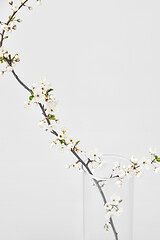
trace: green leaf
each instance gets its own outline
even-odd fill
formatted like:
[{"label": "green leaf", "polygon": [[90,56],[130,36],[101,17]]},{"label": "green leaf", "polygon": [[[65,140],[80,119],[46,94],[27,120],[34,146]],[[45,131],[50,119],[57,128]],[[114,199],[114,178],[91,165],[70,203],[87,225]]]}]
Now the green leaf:
[{"label": "green leaf", "polygon": [[120,200],[119,203],[120,203],[124,200]]},{"label": "green leaf", "polygon": [[7,39],[8,37],[9,36],[5,36],[4,39]]},{"label": "green leaf", "polygon": [[54,90],[51,88],[46,91],[47,94],[52,91]]},{"label": "green leaf", "polygon": [[62,139],[59,139],[60,144],[66,143],[65,142],[65,140],[64,139],[60,140]]},{"label": "green leaf", "polygon": [[29,98],[29,99],[31,102],[34,97],[32,94]]},{"label": "green leaf", "polygon": [[77,141],[75,144],[76,147],[78,145],[80,141]]},{"label": "green leaf", "polygon": [[160,158],[156,159],[158,161],[156,162],[160,162]]},{"label": "green leaf", "polygon": [[49,118],[53,120],[55,120],[55,117],[52,115],[50,115]]},{"label": "green leaf", "polygon": [[158,158],[158,156],[156,154],[155,157],[156,161]]},{"label": "green leaf", "polygon": [[3,59],[4,58],[0,57],[0,62],[3,63]]}]

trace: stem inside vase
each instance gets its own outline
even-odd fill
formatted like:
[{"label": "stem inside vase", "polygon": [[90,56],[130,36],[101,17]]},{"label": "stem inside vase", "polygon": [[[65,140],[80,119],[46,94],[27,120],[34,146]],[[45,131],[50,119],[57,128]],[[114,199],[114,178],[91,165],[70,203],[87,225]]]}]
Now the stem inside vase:
[{"label": "stem inside vase", "polygon": [[[133,240],[133,200],[134,178],[126,179],[121,187],[116,183],[116,179],[110,178],[112,169],[115,162],[118,162],[122,165],[128,165],[130,160],[120,155],[108,154],[103,154],[102,159],[102,164],[94,170],[93,175],[87,173],[84,168],[83,177],[83,240]],[[122,205],[123,211],[120,216],[113,216],[111,220],[113,225],[109,227],[108,233],[104,228],[106,218],[105,220],[104,197],[106,200],[106,202],[109,202],[111,197],[114,193],[119,196],[123,199]]]}]

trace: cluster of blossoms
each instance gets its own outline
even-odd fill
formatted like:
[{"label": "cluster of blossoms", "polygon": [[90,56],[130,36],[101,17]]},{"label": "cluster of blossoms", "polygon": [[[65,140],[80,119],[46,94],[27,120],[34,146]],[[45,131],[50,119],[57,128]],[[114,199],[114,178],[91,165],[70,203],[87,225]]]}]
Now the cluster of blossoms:
[{"label": "cluster of blossoms", "polygon": [[[11,6],[12,13],[9,17],[8,21],[6,22],[4,22],[0,21],[0,26],[2,30],[1,37],[1,41],[7,39],[9,35],[5,35],[5,33],[10,33],[17,29],[17,23],[21,23],[23,21],[19,18],[15,18],[15,13],[17,13],[21,7],[22,6],[26,7],[30,10],[32,10],[32,7],[26,5],[24,3],[26,2],[21,0],[17,5],[15,2],[16,1],[9,1],[9,5]],[[5,73],[5,72],[12,71],[16,63],[20,61],[18,54],[16,54],[13,56],[12,57],[10,53],[1,46],[0,49],[0,63],[1,61],[0,73],[1,75]],[[38,5],[41,5],[41,0],[36,0]]]},{"label": "cluster of blossoms", "polygon": [[115,194],[113,194],[110,199],[110,202],[107,202],[104,206],[105,210],[105,214],[106,222],[104,226],[104,229],[105,227],[106,231],[109,231],[109,227],[110,219],[111,217],[118,216],[122,213],[123,209],[121,208],[119,208],[119,204],[122,203],[122,199],[118,196]]},{"label": "cluster of blossoms", "polygon": [[[69,136],[67,132],[67,128],[65,127],[60,127],[60,129],[58,135],[55,140],[51,142],[51,147],[58,147],[62,152],[67,151],[71,151],[69,150],[74,149],[75,152],[78,152],[79,151],[79,147],[78,149],[77,146],[79,142],[80,141],[75,142],[73,138]],[[71,165],[67,165],[66,168],[74,167],[78,166],[80,170],[79,161],[75,162],[77,163]]]},{"label": "cluster of blossoms", "polygon": [[[51,83],[47,82],[45,78],[44,78],[37,82],[32,85],[31,94],[29,97],[29,101],[25,103],[25,108],[27,109],[31,109],[34,107],[33,106],[41,104],[43,107],[44,111],[43,115],[45,112],[44,118],[39,122],[39,126],[46,131],[53,133],[57,130],[57,135],[55,135],[54,139],[51,143],[51,147],[56,147],[62,151],[64,151],[74,149],[74,152],[79,153],[82,157],[86,159],[86,163],[90,164],[93,171],[94,169],[94,164],[98,164],[99,165],[101,164],[101,160],[102,154],[96,151],[88,154],[78,148],[78,145],[80,141],[76,141],[71,137],[68,134],[67,128],[59,125],[59,120],[56,116],[56,109],[57,103],[56,99],[53,94],[53,88],[51,88]],[[73,164],[70,165],[66,165],[66,168],[76,167],[80,170],[82,170],[82,164],[78,161]]]},{"label": "cluster of blossoms", "polygon": [[[21,23],[23,21],[19,18],[13,17],[13,19],[10,15],[9,17],[9,21],[8,19],[7,23],[3,22],[0,22],[1,28],[3,30],[6,32],[10,33],[15,30],[17,29],[17,23]],[[16,4],[12,1],[9,1],[10,7],[11,5],[12,14],[13,14],[18,11],[19,7],[18,5],[14,5]],[[4,37],[7,38],[8,38],[8,36]]]},{"label": "cluster of blossoms", "polygon": [[[32,10],[32,7],[27,5],[26,5],[24,0],[22,1],[23,0],[19,1],[16,5],[15,1],[9,1],[9,5],[11,6],[12,13],[9,17],[9,20],[6,22],[0,22],[0,24],[2,31],[9,33],[10,33],[15,30],[17,29],[17,23],[21,23],[22,21],[22,19],[18,18],[15,17],[15,13],[18,12],[21,7],[21,6],[26,7],[30,10]],[[37,4],[37,5],[41,5],[41,0],[36,0]],[[5,36],[4,39],[8,38],[8,36]]]},{"label": "cluster of blossoms", "polygon": [[41,80],[37,82],[32,85],[31,94],[29,97],[29,101],[25,103],[25,108],[31,109],[35,104],[35,106],[40,104],[41,103],[44,107],[46,113],[46,117],[38,124],[43,128],[46,124],[47,126],[47,119],[51,121],[52,120],[56,122],[55,114],[57,102],[55,98],[52,93],[53,93],[53,90],[49,82],[47,82],[45,78],[42,78]]},{"label": "cluster of blossoms", "polygon": [[[91,164],[90,165],[90,169],[91,169],[93,173],[94,169],[95,171],[96,165],[100,165],[102,162],[102,154],[100,152],[96,151],[95,151],[91,153],[87,154],[88,153],[78,148],[77,146],[80,141],[77,141],[74,145],[74,151],[79,153],[79,154],[86,164],[87,165]],[[81,163],[78,161],[75,163],[70,165],[66,165],[66,169],[67,168],[77,167],[81,172],[83,168],[83,167]]]},{"label": "cluster of blossoms", "polygon": [[[1,22],[1,29],[6,31],[7,32],[11,33],[12,31],[17,29],[17,25],[16,25],[18,21],[20,24],[21,20],[22,19],[17,19],[13,21],[12,21],[8,24]],[[8,36],[5,37],[8,38]]]},{"label": "cluster of blossoms", "polygon": [[46,131],[53,133],[58,129],[58,133],[55,138],[51,143],[51,147],[57,147],[61,149],[62,150],[70,150],[74,148],[75,153],[76,152],[80,151],[77,147],[79,141],[75,142],[73,138],[69,137],[67,132],[67,128],[63,126],[59,126],[59,120],[56,116],[56,110],[57,102],[53,94],[53,90],[51,87],[51,83],[47,82],[45,78],[44,78],[32,85],[31,95],[29,97],[29,101],[25,103],[25,108],[28,109],[32,109],[33,106],[41,104],[43,106],[44,112],[44,118],[39,122],[39,126]]},{"label": "cluster of blossoms", "polygon": [[12,57],[10,53],[9,55],[9,52],[2,47],[0,47],[0,64],[1,62],[0,73],[1,75],[8,71],[12,71],[14,66],[15,66],[16,63],[20,61],[19,56],[20,55],[16,54],[13,56]]},{"label": "cluster of blossoms", "polygon": [[135,176],[140,177],[143,173],[145,169],[150,169],[150,167],[152,167],[155,173],[160,173],[160,167],[159,169],[158,164],[160,161],[160,156],[159,158],[155,150],[156,149],[150,149],[150,153],[151,157],[149,158],[147,158],[143,157],[140,161],[135,157],[132,156],[130,160],[130,164],[127,166],[120,166],[122,165],[118,162],[115,162],[113,167],[111,177],[109,178],[115,178],[118,185],[122,185],[123,181],[124,181],[125,177],[130,177]]},{"label": "cluster of blossoms", "polygon": [[[74,151],[80,154],[84,160],[87,165],[90,165],[90,169],[91,168],[93,172],[96,166],[96,165],[103,166],[102,158],[102,154],[96,151],[88,154],[84,151],[80,150],[77,146],[79,141],[75,142],[72,138],[68,136],[67,127],[61,127],[57,126],[59,121],[56,117],[56,108],[57,102],[55,98],[52,93],[53,91],[49,82],[46,81],[46,79],[42,79],[39,81],[32,85],[32,90],[30,95],[29,100],[25,105],[26,108],[30,108],[34,105],[42,104],[44,108],[45,113],[45,117],[39,122],[39,126],[45,130],[52,133],[58,129],[58,133],[54,140],[50,143],[52,147],[57,147],[62,150],[69,150],[74,149]],[[117,184],[121,185],[126,177],[136,176],[139,177],[142,175],[144,169],[149,169],[151,165],[156,173],[160,172],[160,168],[156,165],[160,162],[160,158],[156,154],[155,150],[150,149],[151,157],[150,159],[143,158],[140,162],[138,159],[132,156],[128,166],[121,166],[120,162],[115,162],[112,171],[110,178],[114,178]],[[82,165],[78,160],[76,163],[66,166],[67,168],[76,167],[80,170],[82,170]],[[101,186],[104,186],[104,181],[102,181]]]},{"label": "cluster of blossoms", "polygon": [[[20,0],[19,2],[21,3],[16,4],[15,1],[11,1],[13,0],[9,1],[9,3],[11,6],[13,13],[18,11],[20,6],[22,5],[26,7],[30,10],[32,10],[32,7],[27,5],[26,6],[25,0]],[[36,0],[37,4],[37,5],[41,5],[41,0]]]}]

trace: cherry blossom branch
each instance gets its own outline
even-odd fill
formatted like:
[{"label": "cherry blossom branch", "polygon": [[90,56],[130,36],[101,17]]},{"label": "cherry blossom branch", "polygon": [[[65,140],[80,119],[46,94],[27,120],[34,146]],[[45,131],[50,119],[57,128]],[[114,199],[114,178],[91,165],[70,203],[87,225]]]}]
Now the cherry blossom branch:
[{"label": "cherry blossom branch", "polygon": [[[28,92],[32,93],[32,90],[25,84],[21,80],[15,72],[13,68],[12,67],[12,62],[13,62],[11,58],[9,60],[7,55],[7,57],[3,56],[5,57],[3,58],[12,69],[11,71],[13,75],[22,87],[24,87]],[[70,149],[70,150],[78,160],[77,164],[79,161],[85,168],[88,172],[89,174],[93,175],[93,174],[90,169],[88,165],[93,161],[88,158],[88,162],[86,163],[83,161],[75,151],[75,145],[74,147]],[[102,189],[100,186],[99,182],[95,179],[93,179],[93,180],[99,191],[102,197],[105,206],[106,202],[107,204],[106,198]],[[48,125],[51,125],[50,121],[47,117],[47,115],[44,106],[40,103],[38,103],[39,106],[42,112],[42,113],[46,119]],[[12,15],[9,19],[6,25],[8,25],[12,20],[15,15],[25,4],[28,0],[27,0],[23,2],[19,7]],[[114,233],[115,237],[116,240],[118,240],[118,235],[115,229],[115,227],[112,218],[110,218],[110,223]],[[4,35],[5,31],[4,29],[1,35],[1,39],[0,46],[1,48],[3,44]],[[56,136],[58,136],[58,133],[55,131],[53,130],[50,132]]]},{"label": "cherry blossom branch", "polygon": [[6,24],[7,25],[12,21],[14,17],[20,9],[24,6],[25,6],[25,4],[30,0],[25,0],[25,1],[21,3],[21,4],[17,9],[17,11],[16,9],[10,17]]},{"label": "cherry blossom branch", "polygon": [[[25,0],[25,1],[21,3],[21,5],[16,9],[18,10],[15,10],[9,18],[6,24],[8,26],[11,21],[12,21],[14,17],[20,9],[24,6],[25,6],[25,4],[30,0]],[[2,47],[4,39],[5,30],[3,30],[1,34],[0,48],[1,47]]]},{"label": "cherry blossom branch", "polygon": [[[87,164],[83,161],[75,151],[74,148],[71,148],[70,150],[71,152],[85,168],[90,175],[93,175],[92,171],[90,169]],[[93,180],[98,189],[103,200],[104,206],[107,202],[107,201],[104,193],[98,181],[99,180],[97,180],[93,178]],[[28,91],[31,93],[33,91],[29,88],[23,83],[15,72],[16,71],[12,70],[13,75],[16,79],[21,85],[22,86]],[[110,224],[112,228],[113,232],[115,236],[115,239],[118,240],[118,234],[115,228],[112,218],[110,216]],[[49,118],[48,120],[47,117],[47,115],[43,105],[40,103],[38,103],[41,110],[42,110],[42,114],[44,115],[47,120],[47,123],[49,126],[50,124]],[[56,136],[58,136],[58,133],[55,131],[53,130],[50,132]]]},{"label": "cherry blossom branch", "polygon": [[[82,160],[74,150],[74,149],[75,148],[71,149],[71,151],[78,160],[80,162],[81,162],[84,167],[85,167],[89,174],[93,175],[93,174],[89,168],[88,166],[90,162],[92,162],[89,158],[87,163],[86,163]],[[31,93],[33,91],[28,87],[26,87],[28,86],[24,84],[24,81],[23,83],[13,69],[12,72],[17,81],[28,91]],[[106,204],[107,203],[106,198],[103,191],[102,190],[102,189],[99,184],[99,182],[95,179],[93,179],[93,180],[98,188],[102,197],[104,204]],[[41,108],[42,112],[42,113],[45,117],[47,120],[48,125],[50,125],[50,122],[45,111],[44,106],[40,103],[38,103],[40,108]],[[6,58],[5,57],[5,61],[12,67],[12,62],[10,61]],[[51,133],[52,133],[56,136],[58,136],[58,133],[56,131],[52,130]],[[113,222],[112,220],[112,224],[113,226]]]},{"label": "cherry blossom branch", "polygon": [[[109,223],[111,226],[116,240],[118,240],[118,234],[115,228],[112,218],[114,215],[114,213],[120,213],[119,204],[123,201],[117,196],[111,197],[111,202],[107,202],[105,195],[102,188],[105,184],[105,181],[109,179],[115,179],[117,183],[121,185],[127,176],[141,176],[144,168],[148,169],[151,165],[155,172],[159,174],[160,169],[157,165],[160,161],[160,159],[154,150],[150,150],[151,155],[151,159],[147,159],[145,158],[140,161],[136,158],[132,156],[130,160],[128,166],[121,166],[119,162],[114,163],[110,177],[101,180],[97,180],[93,175],[91,169],[93,169],[93,165],[96,164],[101,165],[101,154],[94,154],[88,157],[87,153],[81,150],[77,146],[79,141],[75,142],[71,139],[67,139],[66,133],[66,129],[61,130],[61,132],[55,130],[53,122],[56,123],[58,122],[54,114],[56,103],[55,99],[51,93],[53,90],[52,88],[48,88],[48,82],[42,81],[40,83],[33,84],[31,89],[20,79],[13,68],[16,62],[20,62],[18,54],[12,56],[2,47],[4,40],[9,36],[4,36],[6,31],[9,32],[16,29],[16,21],[21,23],[21,20],[15,18],[16,13],[24,6],[31,10],[32,7],[24,5],[30,0],[25,0],[18,6],[14,6],[13,0],[8,3],[12,6],[13,12],[6,23],[0,22],[3,30],[1,34],[0,47],[0,63],[7,63],[6,69],[1,71],[0,72],[2,74],[8,71],[11,71],[13,75],[18,82],[23,87],[31,94],[27,106],[31,107],[31,103],[39,105],[40,108],[44,117],[44,119],[40,121],[40,125],[42,128],[47,124],[45,130],[53,134],[56,138],[56,140],[52,142],[53,146],[60,144],[62,150],[65,148],[69,150],[77,159],[76,163],[69,166],[69,167],[74,166],[73,167],[77,166],[81,169],[85,170],[92,178],[94,183],[98,189],[102,198],[105,207],[107,224],[106,222],[105,227],[108,232]],[[37,4],[41,2],[41,0],[37,0]],[[86,161],[82,159],[86,158]],[[80,154],[82,154],[82,158]]]}]

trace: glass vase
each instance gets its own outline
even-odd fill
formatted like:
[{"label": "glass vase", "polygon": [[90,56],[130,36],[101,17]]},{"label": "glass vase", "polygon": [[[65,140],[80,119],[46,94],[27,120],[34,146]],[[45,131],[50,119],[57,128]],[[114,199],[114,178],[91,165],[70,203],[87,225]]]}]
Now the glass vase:
[{"label": "glass vase", "polygon": [[[133,187],[134,181],[133,177],[125,180],[121,187],[117,183],[117,179],[110,178],[113,166],[115,162],[119,162],[121,166],[126,166],[130,164],[128,159],[118,155],[108,154],[103,154],[102,163],[99,167],[94,170],[93,175],[90,174],[86,171],[84,171],[83,176],[83,240],[132,240],[133,212]],[[105,218],[104,195],[108,203],[113,194],[119,196],[123,200],[120,204],[123,211],[119,216],[112,216],[113,229],[110,223],[108,228],[106,230],[105,224],[106,220]],[[99,189],[97,186],[97,181],[101,187]],[[102,196],[101,191],[103,192],[104,196]]]}]

